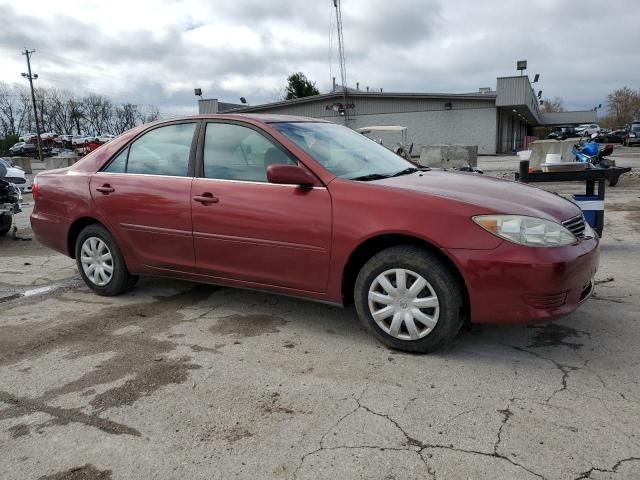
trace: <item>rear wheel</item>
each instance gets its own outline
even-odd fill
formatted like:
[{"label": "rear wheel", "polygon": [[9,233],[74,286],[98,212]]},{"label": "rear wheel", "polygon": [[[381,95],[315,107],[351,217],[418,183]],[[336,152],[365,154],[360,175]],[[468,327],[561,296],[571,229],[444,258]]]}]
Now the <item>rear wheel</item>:
[{"label": "rear wheel", "polygon": [[463,324],[464,318],[462,314],[463,298],[460,286],[456,278],[445,264],[435,255],[423,249],[412,246],[399,246],[386,249],[372,257],[362,268],[357,278],[354,293],[354,301],[361,322],[370,330],[386,345],[392,348],[412,352],[428,353],[442,347],[454,339]]},{"label": "rear wheel", "polygon": [[104,296],[114,296],[126,292],[135,285],[137,277],[129,274],[120,251],[111,234],[103,226],[95,224],[85,227],[80,233],[76,241],[75,252],[79,272],[88,287],[98,294]]}]

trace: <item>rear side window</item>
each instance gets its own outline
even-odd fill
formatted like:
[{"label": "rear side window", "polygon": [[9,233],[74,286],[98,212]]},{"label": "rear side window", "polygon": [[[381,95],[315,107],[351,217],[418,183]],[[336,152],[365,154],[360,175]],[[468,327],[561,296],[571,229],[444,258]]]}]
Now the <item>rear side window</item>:
[{"label": "rear side window", "polygon": [[126,149],[116,156],[105,169],[106,172],[174,176],[188,176],[189,159],[196,123],[163,126],[145,134],[132,143],[130,147]]}]

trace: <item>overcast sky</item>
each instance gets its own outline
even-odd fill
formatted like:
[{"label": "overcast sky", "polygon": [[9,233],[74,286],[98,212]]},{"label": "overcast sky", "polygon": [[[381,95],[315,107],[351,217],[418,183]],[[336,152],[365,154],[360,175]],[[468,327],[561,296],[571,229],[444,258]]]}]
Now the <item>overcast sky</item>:
[{"label": "overcast sky", "polygon": [[[115,100],[157,105],[164,115],[197,112],[193,88],[202,87],[205,97],[235,102],[243,95],[252,105],[274,100],[291,72],[302,71],[315,82],[322,93],[330,89],[332,76],[340,77],[333,0],[243,0],[125,1],[117,0],[49,1],[35,0],[24,3],[0,1],[0,81],[21,82],[20,73],[26,70],[22,48],[35,49],[32,68],[40,76],[36,85],[52,86],[77,92],[106,94]],[[496,77],[515,74],[515,60],[528,59],[530,77],[540,72],[543,97],[562,96],[568,109],[588,109],[604,102],[608,92],[621,86],[640,87],[640,15],[638,0],[511,0],[342,0],[343,21],[348,84],[391,91],[424,92],[470,92],[486,86],[495,88]]]}]

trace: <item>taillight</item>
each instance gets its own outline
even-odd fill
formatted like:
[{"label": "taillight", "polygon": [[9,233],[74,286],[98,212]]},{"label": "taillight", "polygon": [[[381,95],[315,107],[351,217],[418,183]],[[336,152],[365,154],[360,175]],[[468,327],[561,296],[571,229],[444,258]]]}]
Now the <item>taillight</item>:
[{"label": "taillight", "polygon": [[38,194],[38,190],[37,177],[34,177],[33,184],[32,182],[32,187],[31,191],[33,200],[35,202],[37,199]]}]

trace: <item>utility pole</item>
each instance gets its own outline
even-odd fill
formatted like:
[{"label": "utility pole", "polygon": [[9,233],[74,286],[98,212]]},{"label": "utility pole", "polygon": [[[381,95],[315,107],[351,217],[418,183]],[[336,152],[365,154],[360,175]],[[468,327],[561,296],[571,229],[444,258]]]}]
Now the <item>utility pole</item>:
[{"label": "utility pole", "polygon": [[338,37],[339,47],[339,59],[341,75],[343,94],[344,122],[346,126],[348,123],[347,91],[347,82],[346,65],[344,49],[344,44],[340,0],[333,0],[333,3],[336,10],[336,20]]},{"label": "utility pole", "polygon": [[36,137],[38,149],[39,156],[39,160],[43,161],[42,147],[40,133],[41,135],[37,111],[37,107],[34,90],[33,84],[33,80],[38,78],[38,74],[32,74],[30,63],[30,57],[36,50],[29,50],[25,48],[24,52],[21,53],[26,56],[28,71],[28,73],[22,73],[22,76],[29,80],[31,94],[33,107],[36,126]]}]

